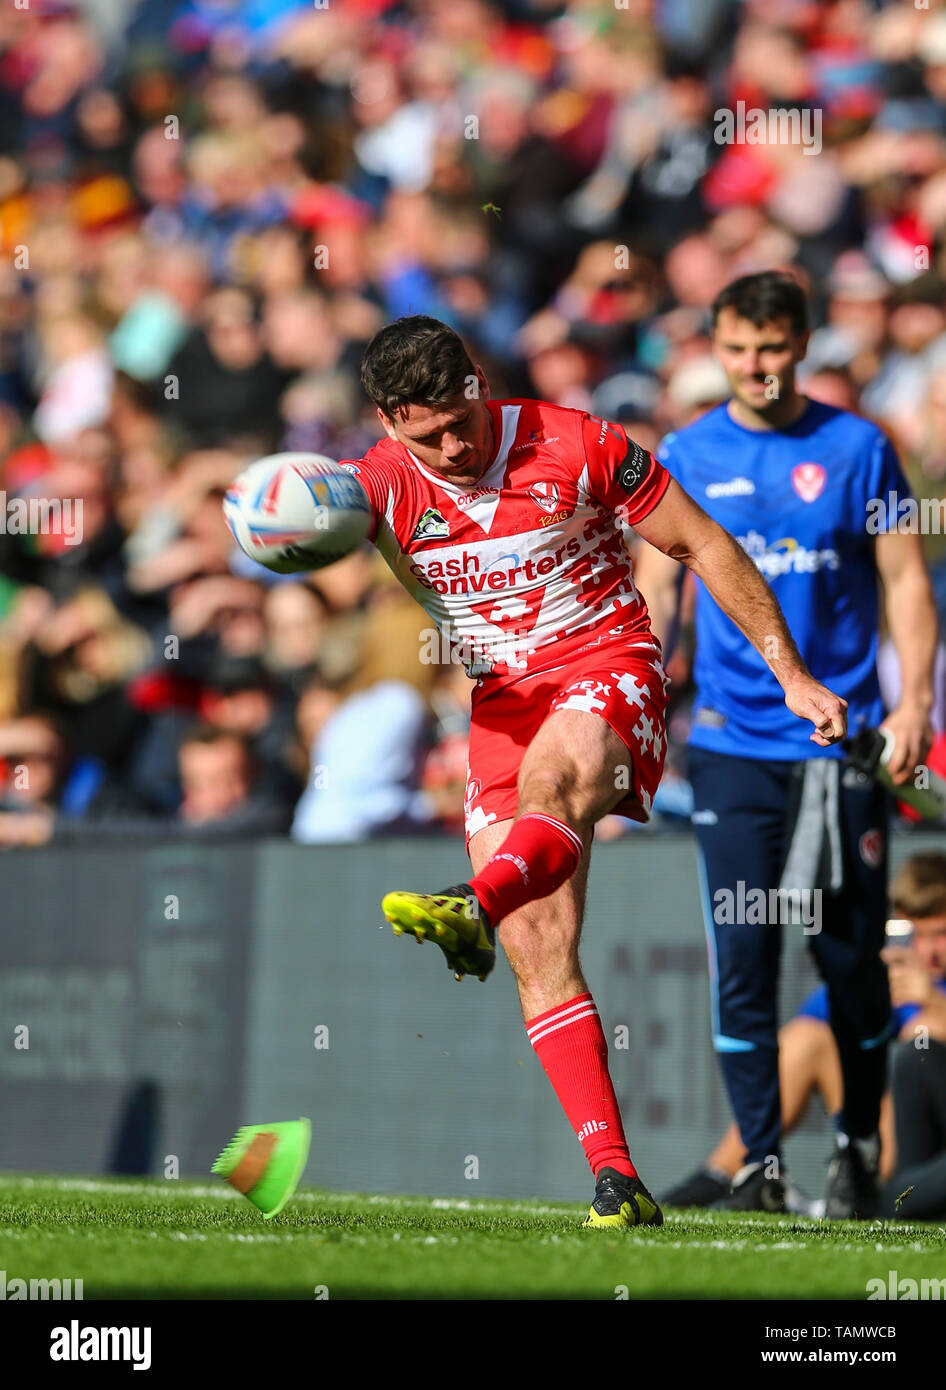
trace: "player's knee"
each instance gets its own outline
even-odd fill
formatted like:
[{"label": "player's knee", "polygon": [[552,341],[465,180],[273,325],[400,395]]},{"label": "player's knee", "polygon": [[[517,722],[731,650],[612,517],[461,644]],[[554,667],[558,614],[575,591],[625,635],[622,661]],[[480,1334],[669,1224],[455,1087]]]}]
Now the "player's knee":
[{"label": "player's knee", "polygon": [[829,1024],[804,1014],[800,1014],[793,1017],[779,1029],[779,1040],[780,1052],[792,1062],[800,1062],[810,1058],[819,1058],[833,1046],[833,1035]]},{"label": "player's knee", "polygon": [[522,767],[518,781],[518,790],[521,801],[524,796],[529,796],[542,799],[549,798],[556,800],[566,799],[573,791],[576,779],[574,769],[563,765],[543,765],[545,766]]},{"label": "player's knee", "polygon": [[518,788],[519,806],[521,812],[540,811],[566,818],[571,825],[578,826],[585,817],[589,795],[579,770],[572,765],[556,765],[524,769],[520,776]]}]

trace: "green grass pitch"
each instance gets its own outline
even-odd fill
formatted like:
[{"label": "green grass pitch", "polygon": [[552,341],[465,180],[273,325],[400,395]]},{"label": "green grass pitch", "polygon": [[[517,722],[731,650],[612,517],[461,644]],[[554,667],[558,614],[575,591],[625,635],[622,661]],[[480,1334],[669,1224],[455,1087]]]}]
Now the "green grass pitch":
[{"label": "green grass pitch", "polygon": [[934,1224],[822,1223],[796,1218],[669,1211],[663,1229],[615,1234],[581,1230],[582,1205],[356,1195],[301,1189],[283,1213],[269,1222],[225,1184],[16,1176],[0,1176],[0,1245],[6,1278],[82,1278],[84,1298],[250,1299],[441,1298],[614,1299],[618,1298],[866,1299],[867,1280],[896,1269],[901,1277],[941,1279],[946,1271],[946,1228]]}]

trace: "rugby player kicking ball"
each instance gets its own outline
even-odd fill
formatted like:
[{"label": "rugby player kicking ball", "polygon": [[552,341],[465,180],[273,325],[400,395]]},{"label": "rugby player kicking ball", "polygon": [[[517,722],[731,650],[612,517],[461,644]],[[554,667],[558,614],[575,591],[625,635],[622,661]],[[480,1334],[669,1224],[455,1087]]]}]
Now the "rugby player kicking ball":
[{"label": "rugby player kicking ball", "polygon": [[437,942],[457,980],[470,973],[484,979],[494,966],[497,935],[515,975],[528,1035],[591,1165],[597,1188],[585,1225],[606,1228],[662,1224],[662,1211],[640,1180],[629,1152],[608,1067],[606,1038],[579,963],[578,947],[592,835],[596,821],[613,812],[645,823],[663,770],[667,680],[644,602],[635,587],[625,536],[630,527],[653,546],[689,566],[768,663],[793,714],[814,724],[811,740],[824,747],[846,737],[846,703],[813,679],[803,662],[769,586],[735,540],[701,509],[651,454],[629,439],[621,428],[583,412],[530,400],[490,401],[487,380],[452,329],[429,316],[411,316],[382,328],[366,348],[361,380],[388,436],[348,467],[363,486],[373,510],[372,539],[403,584],[460,649],[474,686],[466,799],[466,837],[473,873],[468,881],[436,893],[390,891],[381,906],[394,931]]}]

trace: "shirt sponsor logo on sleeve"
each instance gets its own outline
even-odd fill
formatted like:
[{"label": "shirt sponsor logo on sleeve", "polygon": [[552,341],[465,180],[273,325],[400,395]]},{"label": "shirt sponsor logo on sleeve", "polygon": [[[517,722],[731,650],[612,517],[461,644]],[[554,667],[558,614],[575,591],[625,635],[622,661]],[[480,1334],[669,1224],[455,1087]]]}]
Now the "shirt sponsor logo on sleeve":
[{"label": "shirt sponsor logo on sleeve", "polygon": [[628,440],[627,452],[616,473],[617,481],[627,494],[633,493],[640,485],[647,473],[650,465],[650,455],[633,440]]}]

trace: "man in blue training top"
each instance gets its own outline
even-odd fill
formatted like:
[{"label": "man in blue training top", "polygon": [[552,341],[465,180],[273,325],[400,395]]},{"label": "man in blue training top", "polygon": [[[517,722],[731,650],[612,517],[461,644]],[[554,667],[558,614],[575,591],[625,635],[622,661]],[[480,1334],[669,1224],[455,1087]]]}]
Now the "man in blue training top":
[{"label": "man in blue training top", "polygon": [[[697,581],[694,705],[688,762],[696,802],[692,819],[700,850],[711,987],[714,1043],[747,1156],[722,1204],[733,1209],[782,1211],[777,1033],[777,986],[782,924],[799,915],[827,989],[845,1087],[825,1200],[829,1217],[872,1216],[877,1204],[878,1119],[892,1019],[887,974],[879,955],[885,939],[887,807],[883,791],[846,763],[841,747],[818,747],[795,727],[765,663]],[[936,616],[919,535],[896,529],[897,513],[884,515],[877,503],[911,495],[892,446],[877,426],[853,414],[809,400],[795,389],[795,366],[805,357],[808,335],[806,297],[791,275],[769,272],[739,278],[722,291],[713,305],[714,347],[733,391],[730,400],[661,442],[657,457],[698,503],[739,541],[774,590],[805,662],[819,681],[848,701],[849,731],[882,723],[897,739],[891,770],[898,782],[912,779],[929,746]],[[637,561],[636,582],[649,607],[654,632],[665,644],[675,617],[682,571],[675,561],[645,544]],[[885,617],[901,666],[902,698],[885,720],[875,665],[881,588]]]}]

